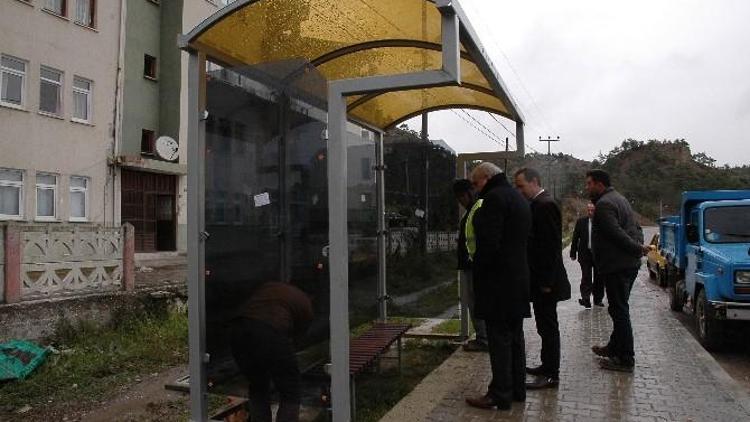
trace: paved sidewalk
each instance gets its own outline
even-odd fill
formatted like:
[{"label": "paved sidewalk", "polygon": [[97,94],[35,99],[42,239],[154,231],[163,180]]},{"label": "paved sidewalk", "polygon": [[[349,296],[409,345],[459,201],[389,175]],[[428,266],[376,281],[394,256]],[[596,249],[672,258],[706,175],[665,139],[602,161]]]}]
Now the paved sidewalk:
[{"label": "paved sidewalk", "polygon": [[[631,314],[635,333],[636,367],[633,375],[601,370],[590,350],[590,345],[606,343],[611,329],[611,323],[606,308],[584,309],[577,304],[577,290],[580,278],[580,270],[576,262],[567,261],[566,265],[573,289],[574,298],[559,305],[562,345],[561,383],[558,389],[529,391],[526,403],[514,403],[510,411],[482,410],[469,407],[464,403],[464,396],[484,393],[490,377],[488,354],[458,351],[385,416],[382,421],[606,421],[750,421],[750,398],[743,388],[727,374],[670,312],[661,291],[649,282],[644,265],[631,295]],[[540,341],[531,318],[525,321],[528,367],[539,363]]]}]

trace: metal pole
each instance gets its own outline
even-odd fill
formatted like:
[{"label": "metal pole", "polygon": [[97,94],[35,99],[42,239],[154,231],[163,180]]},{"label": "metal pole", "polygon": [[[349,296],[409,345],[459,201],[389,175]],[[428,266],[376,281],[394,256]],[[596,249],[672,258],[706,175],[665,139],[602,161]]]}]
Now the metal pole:
[{"label": "metal pole", "polygon": [[423,144],[424,176],[424,198],[423,209],[424,215],[422,221],[422,241],[423,253],[428,253],[428,217],[429,195],[429,146],[428,123],[428,113],[422,113],[422,126],[421,137]]},{"label": "metal pole", "polygon": [[[463,286],[467,281],[462,276],[462,272],[459,270],[457,274],[459,297],[459,307],[460,329],[460,338],[463,340],[468,339],[469,335],[468,299],[463,293],[468,290]],[[467,178],[467,162],[459,159],[457,162],[457,174],[459,178],[463,179]],[[464,210],[466,213],[468,210]]]},{"label": "metal pole", "polygon": [[379,319],[383,322],[387,320],[387,273],[386,235],[387,233],[385,217],[385,174],[384,155],[383,132],[376,133],[376,178],[377,200],[377,237],[378,279],[378,311]]},{"label": "metal pole", "polygon": [[202,117],[204,111],[205,79],[205,56],[190,52],[188,66],[188,112],[187,116],[188,134],[188,190],[187,194],[188,266],[189,351],[190,399],[190,413],[191,421],[200,422],[206,421],[208,417],[207,394],[207,380],[205,366],[208,361],[206,350],[205,306],[205,243],[207,236],[205,229],[205,123]]},{"label": "metal pole", "polygon": [[330,251],[329,255],[330,269],[330,349],[332,366],[331,371],[331,397],[333,417],[333,422],[345,422],[351,420],[352,414],[349,380],[349,341],[348,288],[348,251],[347,148],[346,142],[347,138],[346,126],[347,122],[345,97],[338,91],[329,87],[328,104],[328,128],[329,132],[328,149],[328,169],[329,237]]}]

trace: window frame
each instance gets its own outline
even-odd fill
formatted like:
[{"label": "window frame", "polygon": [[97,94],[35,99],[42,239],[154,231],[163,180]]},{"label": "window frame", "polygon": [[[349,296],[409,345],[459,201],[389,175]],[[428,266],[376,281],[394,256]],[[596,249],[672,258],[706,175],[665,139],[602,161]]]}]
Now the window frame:
[{"label": "window frame", "polygon": [[0,170],[7,171],[14,171],[20,173],[21,177],[21,181],[13,181],[0,179],[0,186],[6,187],[19,188],[19,215],[4,214],[0,211],[0,220],[22,220],[24,217],[24,196],[25,174],[24,170],[2,167],[0,167]]},{"label": "window frame", "polygon": [[[70,208],[69,221],[72,222],[89,222],[89,192],[90,178],[85,176],[80,176],[72,175],[69,179],[69,199],[71,210]],[[72,210],[73,202],[72,198],[74,193],[84,193],[84,204],[83,208],[84,212],[84,217],[77,217],[73,216]],[[82,188],[78,187],[74,187],[72,183],[73,179],[82,179],[85,183],[85,187]]]},{"label": "window frame", "polygon": [[60,0],[61,2],[61,11],[59,14],[57,11],[52,9],[48,7],[48,4],[50,0],[43,0],[42,9],[45,11],[57,16],[68,18],[68,14],[67,10],[68,8],[68,0]]},{"label": "window frame", "polygon": [[[91,80],[75,75],[74,74],[72,88],[73,108],[71,121],[80,123],[91,124],[93,120],[93,90],[94,82]],[[86,113],[89,119],[83,119],[76,116],[76,94],[86,94]],[[76,81],[81,81],[89,84],[88,90],[84,90],[83,88],[76,87]]]},{"label": "window frame", "polygon": [[[35,187],[36,199],[35,220],[38,221],[57,221],[58,211],[57,203],[58,197],[58,193],[59,175],[53,173],[37,172],[36,174]],[[40,189],[45,190],[53,190],[53,216],[39,216],[39,207],[38,192]],[[39,176],[50,176],[55,178],[55,184],[53,185],[39,183]]]},{"label": "window frame", "polygon": [[[64,72],[49,66],[44,65],[40,65],[39,83],[39,99],[38,112],[43,115],[55,117],[59,118],[63,116],[64,112],[63,92],[65,80],[64,77]],[[58,86],[58,92],[57,99],[58,111],[57,113],[44,110],[41,109],[42,105],[42,83],[46,83],[44,82],[56,85]],[[56,81],[43,77],[41,71],[45,70],[58,73],[60,76],[60,81]]]},{"label": "window frame", "polygon": [[[75,16],[73,17],[74,23],[84,27],[92,29],[96,29],[97,17],[97,0],[75,0]],[[83,1],[87,2],[89,6],[90,23],[80,22],[78,15],[78,4]]]},{"label": "window frame", "polygon": [[[143,77],[150,80],[154,81],[158,80],[158,61],[157,57],[149,54],[144,53],[144,66]],[[149,59],[152,59],[152,62],[149,63]],[[154,74],[149,74],[152,72]],[[146,72],[149,70],[149,73]]]},{"label": "window frame", "polygon": [[[28,69],[29,61],[7,54],[0,54],[0,105],[12,108],[26,110],[27,90],[27,83]],[[8,102],[2,99],[2,88],[1,86],[2,76],[5,72],[21,78],[21,102],[18,104],[12,102]],[[23,72],[3,66],[2,63],[3,58],[22,63],[24,66]]]}]

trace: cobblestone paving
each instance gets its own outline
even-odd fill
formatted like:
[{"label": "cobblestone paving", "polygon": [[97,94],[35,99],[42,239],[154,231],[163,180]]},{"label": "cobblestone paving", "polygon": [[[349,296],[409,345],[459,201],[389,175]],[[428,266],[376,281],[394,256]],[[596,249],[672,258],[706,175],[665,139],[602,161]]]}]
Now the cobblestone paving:
[{"label": "cobblestone paving", "polygon": [[[606,308],[584,309],[577,304],[577,296],[559,305],[562,345],[560,388],[528,392],[526,403],[514,403],[510,411],[473,409],[464,403],[465,396],[484,393],[490,377],[488,354],[457,352],[385,417],[384,421],[408,420],[413,421],[607,421],[750,421],[750,400],[747,394],[693,338],[668,309],[658,295],[658,288],[649,283],[644,265],[634,288],[631,299],[631,312],[635,336],[636,366],[633,374],[605,371],[598,368],[597,359],[590,351],[590,345],[605,343],[612,328]],[[528,367],[538,364],[540,343],[532,318],[525,321]],[[581,273],[577,263],[568,261],[566,267],[576,293]]]}]

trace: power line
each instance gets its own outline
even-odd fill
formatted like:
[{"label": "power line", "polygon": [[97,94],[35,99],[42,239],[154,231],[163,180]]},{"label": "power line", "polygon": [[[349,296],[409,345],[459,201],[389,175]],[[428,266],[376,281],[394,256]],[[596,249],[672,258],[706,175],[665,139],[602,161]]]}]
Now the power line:
[{"label": "power line", "polygon": [[489,139],[498,144],[498,145],[502,145],[501,143],[496,136],[490,131],[489,133],[481,129],[477,126],[465,118],[455,111],[454,109],[449,110],[466,123],[485,136]]}]

